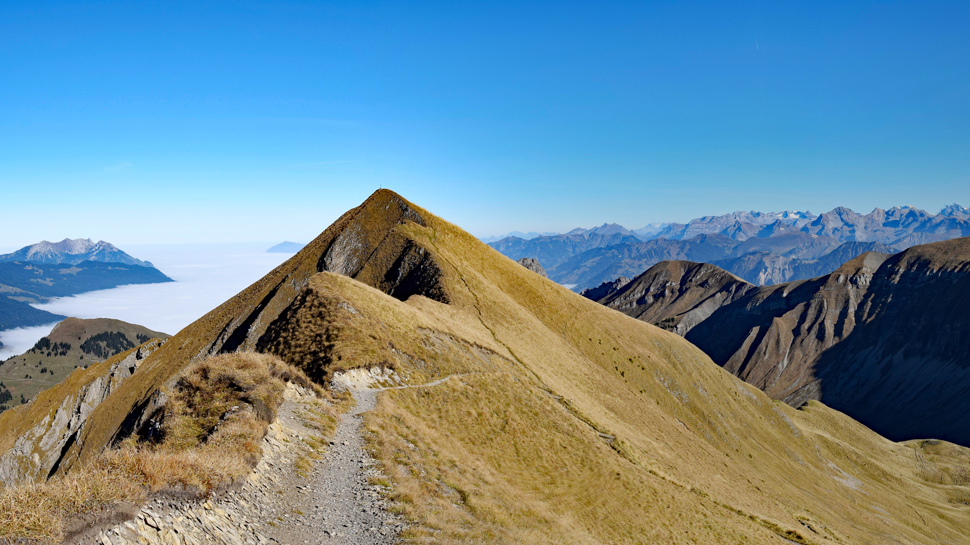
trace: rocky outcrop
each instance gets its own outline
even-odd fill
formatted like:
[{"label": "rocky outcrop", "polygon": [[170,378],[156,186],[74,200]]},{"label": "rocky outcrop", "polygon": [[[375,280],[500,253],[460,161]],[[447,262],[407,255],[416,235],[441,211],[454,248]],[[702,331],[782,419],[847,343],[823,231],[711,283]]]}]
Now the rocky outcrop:
[{"label": "rocky outcrop", "polygon": [[533,258],[522,258],[518,260],[518,263],[522,265],[526,268],[536,273],[545,278],[549,278],[548,277],[547,273],[537,259]]},{"label": "rocky outcrop", "polygon": [[18,438],[12,448],[0,455],[0,481],[8,486],[33,481],[54,475],[84,430],[93,411],[115,390],[134,375],[145,358],[159,347],[159,341],[151,341],[138,348],[106,362],[104,371],[95,378],[78,389],[76,394],[63,399],[57,408]]},{"label": "rocky outcrop", "polygon": [[665,261],[654,266],[615,292],[599,299],[602,304],[636,318],[683,335],[696,325],[704,321],[717,309],[734,301],[756,287],[713,265],[683,261]]},{"label": "rocky outcrop", "polygon": [[631,279],[622,276],[614,280],[603,282],[598,286],[584,290],[580,293],[582,296],[595,301],[599,301],[617,292],[631,281]]}]

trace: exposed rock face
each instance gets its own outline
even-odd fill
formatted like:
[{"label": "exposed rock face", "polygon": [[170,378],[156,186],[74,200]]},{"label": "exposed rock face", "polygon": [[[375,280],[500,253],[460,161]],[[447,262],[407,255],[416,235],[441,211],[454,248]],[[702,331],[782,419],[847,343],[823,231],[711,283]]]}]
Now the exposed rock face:
[{"label": "exposed rock face", "polygon": [[713,265],[681,261],[667,261],[653,266],[640,276],[624,285],[621,289],[597,300],[602,304],[636,318],[683,335],[696,325],[704,321],[717,309],[734,301],[756,287]]},{"label": "exposed rock face", "polygon": [[791,396],[794,403],[810,397],[816,389],[821,392],[820,399],[836,408],[844,407],[846,412],[889,438],[933,437],[968,445],[970,441],[970,357],[968,353],[970,326],[967,310],[970,305],[970,239],[964,238],[916,247],[889,258],[872,277],[869,285],[855,312],[855,328],[845,340],[820,355],[817,365],[817,380]]},{"label": "exposed rock face", "polygon": [[615,293],[628,284],[632,279],[622,276],[614,280],[604,282],[597,287],[584,290],[581,293],[582,296],[595,301],[599,301]]},{"label": "exposed rock face", "polygon": [[17,439],[13,447],[0,455],[0,481],[8,486],[36,480],[54,475],[65,460],[65,456],[81,435],[90,415],[105,399],[136,372],[144,359],[160,346],[158,341],[151,341],[124,356],[105,362],[103,370],[92,380],[83,385],[75,395],[64,398],[55,410]]},{"label": "exposed rock face", "polygon": [[533,258],[523,258],[518,260],[518,263],[522,265],[526,268],[548,279],[547,273],[537,259]]},{"label": "exposed rock face", "polygon": [[90,239],[65,239],[56,243],[45,241],[22,248],[18,251],[0,256],[0,262],[13,261],[21,261],[52,264],[76,264],[86,261],[120,263],[149,267],[154,267],[151,263],[134,258],[116,247],[110,243],[103,241],[94,242]]},{"label": "exposed rock face", "polygon": [[821,391],[810,395],[811,387],[805,388],[815,381],[814,369],[820,355],[850,334],[856,323],[856,309],[865,294],[874,273],[886,258],[884,254],[869,253],[852,260],[831,274],[814,279],[770,286],[748,291],[745,296],[729,303],[713,312],[707,320],[686,333],[686,337],[729,371],[766,392],[770,396],[797,406],[809,399],[820,399]]},{"label": "exposed rock face", "polygon": [[970,360],[965,339],[970,338],[970,323],[965,310],[970,303],[970,237],[914,247],[892,256],[872,251],[851,260],[830,274],[812,279],[756,288],[713,266],[672,262],[657,265],[616,293],[600,302],[637,318],[674,330],[707,353],[720,366],[772,396],[796,407],[810,400],[820,400],[894,440],[933,437],[970,445]]}]

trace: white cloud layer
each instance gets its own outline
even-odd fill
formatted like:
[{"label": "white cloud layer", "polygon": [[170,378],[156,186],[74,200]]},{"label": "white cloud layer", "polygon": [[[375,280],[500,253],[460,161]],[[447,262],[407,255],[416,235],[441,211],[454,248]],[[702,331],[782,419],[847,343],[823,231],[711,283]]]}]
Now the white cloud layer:
[{"label": "white cloud layer", "polygon": [[30,348],[42,337],[46,336],[56,323],[45,325],[26,328],[20,328],[8,330],[0,332],[0,341],[4,344],[0,350],[0,360],[6,360],[6,359],[23,353]]},{"label": "white cloud layer", "polygon": [[[151,261],[157,268],[176,281],[172,283],[125,286],[57,299],[37,307],[57,314],[82,318],[114,318],[141,325],[156,331],[174,334],[260,278],[292,255],[266,252],[266,244],[197,244],[193,245],[165,245],[125,246],[125,251],[138,258]],[[51,326],[11,330],[0,333],[0,341],[5,345],[0,355],[4,358],[21,353],[50,332]]]}]

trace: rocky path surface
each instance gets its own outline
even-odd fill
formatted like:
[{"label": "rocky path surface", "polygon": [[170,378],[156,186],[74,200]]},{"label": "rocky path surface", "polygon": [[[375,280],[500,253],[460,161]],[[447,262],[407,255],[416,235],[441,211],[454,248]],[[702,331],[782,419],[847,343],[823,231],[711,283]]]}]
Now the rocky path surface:
[{"label": "rocky path surface", "polygon": [[375,462],[366,451],[360,432],[362,414],[375,406],[377,392],[362,385],[349,385],[356,401],[355,407],[341,418],[337,430],[323,459],[316,463],[307,477],[300,476],[294,463],[310,451],[302,439],[316,434],[304,426],[299,414],[309,406],[313,394],[290,387],[278,418],[269,428],[263,447],[263,458],[241,486],[203,501],[158,497],[140,510],[135,519],[96,533],[87,533],[69,540],[80,545],[177,544],[261,545],[266,544],[321,544],[382,545],[395,543],[404,524],[400,518],[386,511],[385,489],[379,484],[381,476]]},{"label": "rocky path surface", "polygon": [[291,524],[277,526],[268,533],[282,543],[302,543],[368,545],[383,545],[395,543],[403,522],[386,510],[387,504],[381,494],[381,485],[371,483],[382,477],[374,460],[364,448],[364,442],[361,436],[362,414],[374,408],[376,401],[376,392],[366,387],[351,389],[356,402],[354,408],[343,417],[331,442],[330,449],[323,461],[315,467],[306,485],[300,492],[301,500],[293,503],[304,506],[303,514],[291,519]]}]

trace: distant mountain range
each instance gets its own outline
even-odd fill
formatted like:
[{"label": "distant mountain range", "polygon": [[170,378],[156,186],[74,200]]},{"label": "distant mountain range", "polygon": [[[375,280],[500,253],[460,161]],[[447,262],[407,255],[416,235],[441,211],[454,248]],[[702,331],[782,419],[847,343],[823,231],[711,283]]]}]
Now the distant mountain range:
[{"label": "distant mountain range", "polygon": [[764,285],[819,276],[855,255],[868,251],[893,253],[915,245],[970,235],[970,209],[954,204],[934,214],[911,207],[895,207],[889,210],[876,209],[868,214],[859,214],[843,206],[817,216],[807,212],[742,212],[698,218],[685,224],[656,225],[633,231],[616,224],[607,224],[591,229],[576,229],[564,234],[526,239],[511,237],[492,242],[491,246],[512,259],[537,258],[553,280],[580,290],[623,276],[633,277],[662,260],[684,260],[714,263],[753,284]]},{"label": "distant mountain range", "polygon": [[970,237],[912,247],[893,256],[869,251],[814,279],[757,287],[714,265],[681,261],[662,261],[621,287],[601,286],[598,301],[616,310],[680,334],[729,371],[776,398],[797,407],[809,400],[818,400],[849,415],[891,440],[927,436],[970,445],[970,385],[965,341],[970,335],[970,320],[965,310],[970,294]]},{"label": "distant mountain range", "polygon": [[41,325],[60,321],[65,317],[34,308],[29,304],[46,303],[50,298],[67,296],[130,284],[144,284],[174,281],[145,261],[136,259],[107,242],[101,241],[94,243],[89,239],[66,239],[58,243],[43,242],[22,248],[16,252],[0,256],[0,330]]},{"label": "distant mountain range", "polygon": [[529,240],[542,236],[553,236],[559,233],[551,232],[545,232],[541,233],[537,232],[526,232],[514,231],[505,235],[491,236],[480,239],[486,243],[490,243],[507,238],[514,237]]},{"label": "distant mountain range", "polygon": [[84,261],[120,263],[145,267],[153,267],[152,263],[139,260],[122,251],[110,243],[103,241],[94,242],[90,239],[65,239],[56,243],[45,241],[25,247],[13,253],[0,255],[0,262],[26,262],[50,264],[77,264]]}]

